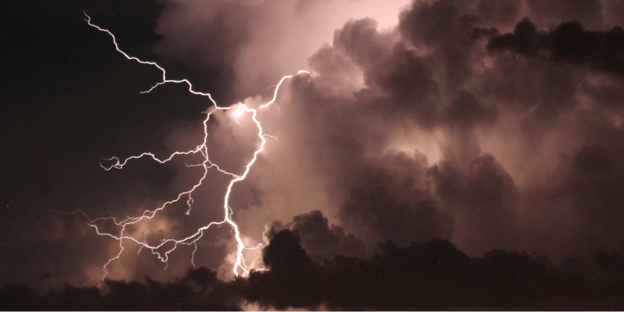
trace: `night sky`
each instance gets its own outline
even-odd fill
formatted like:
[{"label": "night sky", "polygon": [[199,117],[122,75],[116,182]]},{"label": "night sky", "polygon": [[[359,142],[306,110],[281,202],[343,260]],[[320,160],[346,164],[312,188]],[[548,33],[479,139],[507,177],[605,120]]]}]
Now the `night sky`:
[{"label": "night sky", "polygon": [[[589,1],[489,0],[469,1],[291,0],[227,1],[3,1],[1,13],[2,69],[2,187],[0,211],[0,310],[45,309],[167,309],[306,309],[353,310],[551,309],[624,310],[624,2],[616,0]],[[108,157],[125,158],[148,151],[163,159],[177,151],[190,151],[203,143],[205,118],[214,106],[208,98],[191,94],[185,84],[165,84],[141,95],[163,79],[159,69],[129,60],[116,50],[110,36],[86,24],[84,10],[98,26],[110,30],[125,53],[165,67],[169,79],[189,79],[195,91],[208,92],[220,107],[257,107],[271,100],[280,78],[305,70],[310,71],[283,81],[273,106],[257,110],[267,141],[245,180],[235,184],[229,202],[244,245],[259,248],[242,252],[252,273],[233,275],[237,244],[229,224],[208,228],[196,245],[175,247],[165,264],[153,252],[165,253],[173,244],[151,251],[128,239],[122,240],[123,252],[102,271],[105,264],[120,253],[120,242],[101,233],[119,236],[121,229],[110,220],[88,222],[97,218],[127,219],[155,209],[193,187],[202,178],[201,155],[180,156],[163,165],[148,158],[130,161],[122,170],[101,168],[115,164]],[[186,196],[148,219],[127,227],[123,234],[153,247],[165,239],[184,239],[210,222],[224,220],[224,196],[232,177],[211,167],[201,185],[193,193],[190,213]],[[206,145],[211,161],[226,171],[240,175],[261,143],[250,113],[238,118],[230,111],[218,111],[210,115]]]}]

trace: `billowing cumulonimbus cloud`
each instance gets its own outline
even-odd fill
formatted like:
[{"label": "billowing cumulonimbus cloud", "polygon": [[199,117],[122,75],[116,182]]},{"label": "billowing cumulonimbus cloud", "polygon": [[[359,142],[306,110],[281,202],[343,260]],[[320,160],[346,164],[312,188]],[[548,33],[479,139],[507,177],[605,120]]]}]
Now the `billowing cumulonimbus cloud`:
[{"label": "billowing cumulonimbus cloud", "polygon": [[[622,187],[620,154],[623,148],[622,80],[619,73],[622,45],[621,28],[587,30],[578,22],[562,20],[553,25],[536,25],[530,19],[540,20],[536,3],[483,1],[475,5],[443,1],[416,2],[401,12],[398,27],[393,30],[379,30],[372,19],[353,20],[335,32],[333,44],[323,47],[309,60],[316,77],[292,81],[289,102],[279,123],[295,125],[298,137],[305,137],[306,144],[293,146],[313,156],[307,160],[317,163],[334,206],[323,214],[337,217],[336,222],[365,241],[390,240],[403,244],[437,237],[450,239],[472,255],[497,247],[547,252],[561,256],[592,251],[598,248],[617,248],[624,240],[624,233],[614,225],[623,222],[622,202],[614,190]],[[588,150],[598,155],[587,162],[602,162],[610,169],[603,171],[578,172],[579,159],[587,158]],[[571,191],[595,179],[604,187]],[[516,21],[498,19],[494,13],[499,9]],[[592,232],[591,238],[583,238],[587,230]],[[434,142],[433,149],[422,141]]]},{"label": "billowing cumulonimbus cloud", "polygon": [[289,229],[301,238],[301,244],[311,258],[319,262],[332,259],[336,256],[359,257],[366,257],[366,248],[364,242],[352,234],[347,235],[342,227],[334,225],[330,225],[327,218],[323,216],[321,212],[317,210],[306,214],[295,216],[291,222],[284,225],[279,221],[274,222],[265,234],[266,238],[270,240],[279,232],[285,229]]}]

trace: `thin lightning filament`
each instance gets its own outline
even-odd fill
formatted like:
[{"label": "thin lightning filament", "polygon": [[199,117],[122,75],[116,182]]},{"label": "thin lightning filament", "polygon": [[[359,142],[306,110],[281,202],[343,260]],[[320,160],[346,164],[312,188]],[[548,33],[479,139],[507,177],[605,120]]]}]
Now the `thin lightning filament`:
[{"label": "thin lightning filament", "polygon": [[[195,91],[190,81],[186,79],[176,80],[168,79],[166,70],[155,62],[145,61],[129,55],[120,49],[114,35],[108,30],[91,23],[91,17],[84,12],[88,25],[100,31],[109,34],[116,50],[129,60],[158,68],[162,73],[162,80],[158,82],[149,89],[140,93],[148,93],[160,86],[169,83],[179,83],[186,84],[190,93],[208,98],[211,102],[214,109],[207,113],[203,123],[204,135],[202,144],[189,151],[176,151],[166,158],[162,159],[156,157],[153,153],[147,152],[121,160],[117,157],[112,157],[105,160],[114,164],[107,166],[101,163],[99,164],[104,170],[121,169],[133,160],[148,157],[162,164],[169,162],[176,156],[185,155],[201,155],[203,162],[188,167],[202,167],[203,174],[196,184],[189,189],[178,194],[174,199],[164,202],[161,206],[151,210],[145,210],[141,215],[119,220],[114,217],[104,217],[92,219],[80,209],[72,213],[80,214],[86,218],[88,226],[92,227],[98,235],[109,237],[119,241],[119,252],[104,264],[102,280],[109,274],[108,267],[114,260],[119,260],[125,249],[124,242],[130,241],[140,245],[139,252],[144,249],[150,250],[158,259],[167,264],[170,253],[174,251],[178,245],[190,245],[194,247],[190,262],[194,265],[194,257],[197,250],[197,243],[203,236],[205,231],[211,227],[226,224],[230,226],[233,236],[237,243],[236,258],[233,269],[235,276],[248,275],[251,269],[246,263],[242,251],[261,247],[247,247],[241,238],[239,226],[231,219],[233,212],[229,204],[234,185],[247,177],[258,156],[264,149],[267,142],[266,137],[273,137],[264,133],[261,123],[257,118],[258,110],[270,107],[276,100],[279,89],[284,81],[300,74],[312,75],[308,71],[302,70],[293,75],[282,77],[275,89],[272,99],[255,109],[242,105],[227,107],[219,106],[209,93]],[[209,170],[217,170],[221,173],[231,178],[224,196],[223,212],[224,216],[223,220],[211,222],[201,227],[193,234],[181,239],[170,238],[161,240],[159,244],[154,245],[147,243],[146,239],[141,240],[125,234],[127,227],[134,224],[154,218],[158,212],[175,203],[180,202],[183,198],[187,198],[188,210],[186,214],[190,214],[193,201],[192,194],[200,187],[207,176]],[[237,119],[248,112],[257,129],[256,135],[260,141],[259,147],[255,150],[251,159],[244,167],[241,173],[235,173],[224,170],[210,160],[207,147],[208,137],[208,122],[212,114],[217,110],[226,111],[233,108],[233,116]],[[99,228],[97,224],[106,221],[111,221],[121,229],[118,235],[104,232]],[[172,244],[173,246],[163,251],[165,244]]]}]

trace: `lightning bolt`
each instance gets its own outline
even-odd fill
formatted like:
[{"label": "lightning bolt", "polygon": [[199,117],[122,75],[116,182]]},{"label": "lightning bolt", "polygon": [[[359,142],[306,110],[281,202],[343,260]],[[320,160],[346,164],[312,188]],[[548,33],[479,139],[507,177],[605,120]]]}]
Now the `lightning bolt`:
[{"label": "lightning bolt", "polygon": [[[113,33],[92,23],[89,15],[83,11],[87,25],[106,33],[111,37],[116,50],[129,60],[158,68],[162,74],[162,80],[158,82],[149,89],[140,93],[149,93],[156,88],[167,83],[186,84],[190,93],[208,98],[211,102],[213,108],[207,115],[203,122],[204,135],[202,144],[189,151],[177,151],[164,159],[160,159],[150,152],[146,152],[136,156],[131,156],[123,160],[115,157],[103,159],[114,164],[107,166],[101,163],[99,164],[104,170],[121,169],[131,161],[147,157],[163,164],[168,162],[177,156],[186,155],[200,155],[204,158],[200,164],[186,165],[190,167],[203,167],[203,175],[191,189],[181,192],[173,199],[152,210],[145,210],[141,215],[120,220],[112,216],[92,219],[85,213],[79,209],[71,213],[83,215],[87,221],[87,225],[93,228],[98,235],[106,236],[119,241],[119,252],[105,263],[102,269],[104,273],[101,280],[103,281],[109,273],[108,268],[113,261],[119,260],[125,249],[124,242],[128,241],[136,243],[140,246],[139,252],[144,249],[150,250],[160,260],[167,265],[170,253],[174,251],[178,245],[193,245],[194,249],[191,258],[191,262],[194,267],[194,257],[197,250],[197,242],[204,236],[204,231],[213,226],[229,225],[234,238],[237,243],[236,259],[233,269],[234,276],[248,275],[251,269],[246,263],[243,254],[244,250],[260,248],[261,244],[255,247],[247,247],[241,238],[241,233],[239,227],[232,219],[233,210],[229,205],[230,198],[233,188],[237,182],[243,181],[248,175],[258,156],[264,149],[267,142],[266,137],[276,138],[264,133],[261,123],[257,118],[258,110],[267,108],[275,103],[280,87],[285,80],[290,79],[297,75],[304,74],[312,76],[310,72],[301,69],[296,74],[282,77],[276,87],[271,100],[255,109],[248,107],[243,104],[227,107],[219,106],[210,94],[194,90],[191,82],[186,79],[176,80],[167,78],[166,70],[155,62],[145,61],[129,55],[120,49]],[[201,227],[193,234],[181,239],[162,239],[159,244],[150,245],[145,238],[141,241],[126,234],[127,227],[140,222],[154,218],[158,212],[175,203],[180,202],[183,198],[188,197],[186,202],[188,207],[186,214],[190,214],[193,201],[192,194],[202,183],[211,169],[231,177],[225,194],[223,207],[224,217],[222,221],[213,221]],[[210,160],[207,146],[208,134],[208,122],[212,114],[217,110],[226,111],[233,109],[233,116],[237,119],[245,114],[251,114],[251,119],[257,127],[257,136],[260,141],[259,147],[255,150],[251,159],[244,167],[243,172],[238,174],[224,170]],[[96,224],[110,220],[121,229],[118,235],[104,232]],[[173,242],[173,246],[161,252],[165,245]]]}]

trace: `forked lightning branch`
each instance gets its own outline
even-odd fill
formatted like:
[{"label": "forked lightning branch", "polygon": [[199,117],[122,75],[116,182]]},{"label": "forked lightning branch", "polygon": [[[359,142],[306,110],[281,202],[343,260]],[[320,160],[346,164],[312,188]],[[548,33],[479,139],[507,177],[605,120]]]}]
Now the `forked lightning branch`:
[{"label": "forked lightning branch", "polygon": [[[120,49],[113,34],[108,30],[93,24],[89,15],[85,12],[86,21],[89,26],[106,33],[111,37],[116,50],[129,60],[158,68],[162,73],[162,80],[158,82],[149,89],[140,93],[148,93],[160,86],[169,83],[187,84],[189,93],[208,98],[212,104],[212,109],[207,113],[203,123],[204,134],[202,144],[191,150],[174,152],[169,157],[162,159],[156,157],[153,153],[147,152],[121,160],[117,157],[112,157],[105,160],[114,163],[108,166],[99,164],[105,170],[122,169],[131,161],[147,157],[152,159],[162,164],[167,163],[177,156],[184,155],[199,155],[203,158],[201,163],[194,166],[203,169],[203,174],[193,187],[180,193],[174,198],[151,210],[145,210],[141,215],[119,220],[114,217],[105,217],[92,219],[80,209],[75,211],[87,218],[87,224],[95,230],[98,235],[106,236],[119,241],[119,252],[102,266],[104,273],[102,280],[108,275],[108,267],[114,260],[119,260],[125,249],[124,243],[134,243],[139,245],[141,250],[145,249],[150,250],[161,262],[168,263],[169,255],[180,245],[186,245],[194,247],[190,262],[194,265],[194,257],[197,250],[197,243],[203,236],[205,231],[211,227],[227,224],[231,227],[233,236],[237,243],[236,256],[233,272],[236,276],[249,274],[251,269],[247,264],[243,256],[243,251],[252,248],[258,248],[259,246],[249,247],[244,244],[239,227],[232,219],[233,211],[229,204],[231,194],[236,183],[245,179],[256,161],[258,156],[263,150],[267,142],[266,137],[272,137],[264,133],[261,123],[257,118],[258,110],[270,107],[276,100],[279,89],[284,81],[300,74],[312,75],[307,71],[302,70],[293,75],[282,77],[275,89],[272,99],[256,109],[248,107],[243,104],[226,107],[219,106],[209,93],[195,91],[190,81],[186,79],[178,80],[168,79],[166,70],[155,62],[145,61],[129,55]],[[127,227],[153,218],[161,211],[172,204],[186,200],[188,207],[186,214],[191,214],[192,195],[202,184],[207,177],[209,170],[217,170],[231,178],[224,195],[223,214],[223,220],[211,222],[199,228],[192,235],[179,239],[169,238],[161,240],[158,244],[150,244],[145,240],[141,240],[126,234]],[[251,119],[258,129],[256,134],[260,142],[259,147],[255,150],[251,159],[244,167],[240,173],[229,172],[223,169],[217,164],[211,161],[208,151],[208,122],[212,114],[217,110],[225,111],[233,109],[233,117],[237,119],[246,114],[251,114]],[[97,225],[104,221],[112,221],[120,229],[119,234],[112,234],[104,231]]]}]

